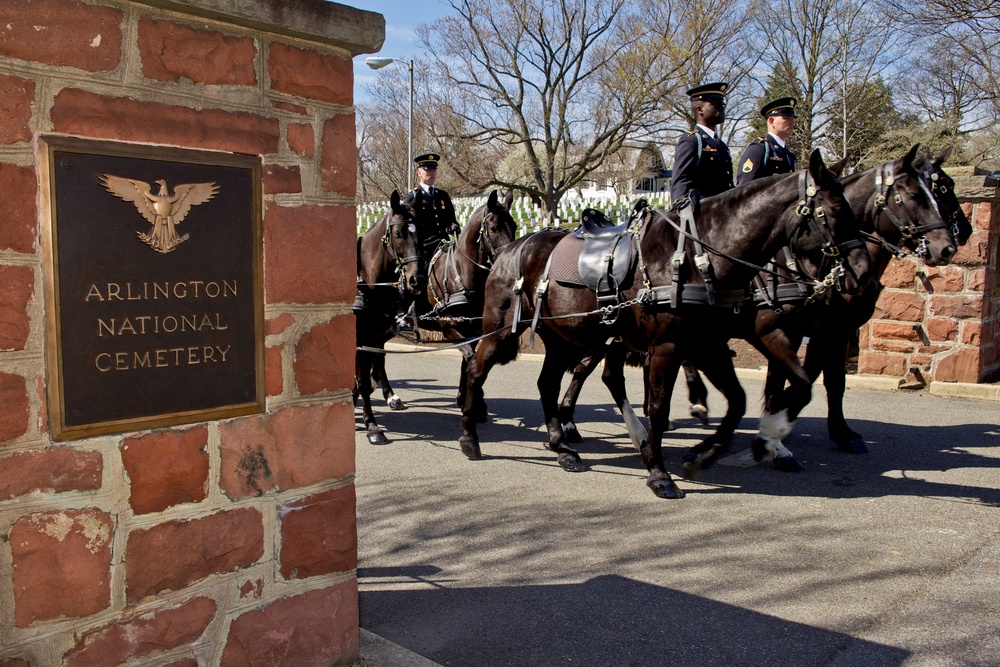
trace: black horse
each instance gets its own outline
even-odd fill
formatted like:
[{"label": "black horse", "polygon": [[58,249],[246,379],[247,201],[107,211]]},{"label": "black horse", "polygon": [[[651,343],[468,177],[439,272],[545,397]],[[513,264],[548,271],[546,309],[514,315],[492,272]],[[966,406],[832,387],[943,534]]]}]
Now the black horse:
[{"label": "black horse", "polygon": [[[792,430],[792,422],[811,398],[811,386],[822,369],[830,403],[830,434],[844,451],[864,451],[860,437],[850,438],[842,412],[846,348],[853,315],[844,312],[846,302],[866,304],[865,322],[871,315],[880,286],[870,283],[859,295],[832,298],[832,307],[812,299],[810,291],[792,280],[785,266],[790,258],[779,251],[775,274],[761,274],[756,278],[757,314],[752,326],[735,333],[755,346],[769,361],[769,379],[765,387],[765,401],[759,437],[753,442],[757,458],[773,458],[778,470],[801,471],[801,466],[779,440]],[[955,239],[972,232],[953,192],[953,182],[939,167],[946,155],[915,161],[916,145],[900,159],[847,177],[842,182],[864,233],[879,242],[871,246],[874,273],[880,276],[892,255],[885,252],[887,247],[921,251],[929,265],[946,264],[955,251]],[[586,378],[601,360],[590,356],[575,369],[573,378],[560,405],[560,420],[579,439],[572,420],[576,400]],[[805,368],[795,363],[797,350],[804,335],[812,335]],[[946,212],[950,223],[947,229],[938,208]],[[605,375],[621,372],[606,365]]]},{"label": "black horse", "polygon": [[[428,303],[423,308],[431,311],[417,318],[420,328],[441,332],[447,340],[456,342],[476,338],[481,332],[481,318],[483,307],[483,289],[492,264],[500,250],[514,240],[515,224],[510,212],[513,200],[513,190],[509,191],[501,203],[495,189],[489,196],[485,204],[475,209],[455,242],[443,243],[432,258],[427,273],[428,281],[426,295]],[[392,388],[386,372],[383,357],[374,360],[373,379],[379,382],[388,405],[394,410],[405,410],[405,404]],[[459,347],[463,356],[461,379],[465,377],[466,365],[473,356],[475,342]]]},{"label": "black horse", "polygon": [[[902,159],[843,178],[845,191],[869,241],[873,280],[860,294],[835,296],[826,308],[803,308],[791,316],[789,306],[782,306],[779,313],[763,307],[757,316],[756,332],[771,331],[794,353],[805,336],[810,336],[803,364],[810,386],[822,371],[827,396],[829,437],[840,450],[851,453],[868,453],[868,448],[861,436],[848,426],[843,411],[847,351],[850,337],[873,316],[882,285],[878,282],[894,255],[917,254],[929,266],[947,265],[956,252],[956,244],[963,244],[971,233],[971,226],[954,193],[954,182],[940,167],[950,150],[932,159],[928,155],[916,160],[916,145]],[[783,421],[763,424],[754,448],[759,455],[763,446],[783,453],[780,439],[790,431]],[[787,377],[782,367],[769,362],[765,393],[765,407],[772,405],[783,390]],[[801,408],[792,403],[786,416],[793,420]],[[779,465],[780,469],[794,469]]]},{"label": "black horse", "polygon": [[[682,359],[690,359],[726,397],[729,407],[717,431],[687,453],[684,469],[690,478],[715,461],[729,443],[745,409],[745,395],[739,383],[726,342],[739,326],[746,286],[758,266],[786,244],[794,249],[804,270],[811,276],[836,275],[843,289],[856,293],[868,280],[868,256],[851,209],[844,200],[842,187],[814,150],[807,172],[766,179],[702,201],[697,221],[685,223],[682,242],[678,243],[681,216],[646,210],[631,231],[636,260],[620,284],[622,301],[616,308],[599,310],[596,292],[546,283],[546,263],[565,235],[550,231],[537,233],[509,245],[497,259],[487,284],[482,330],[491,336],[481,341],[467,373],[460,445],[467,457],[481,458],[476,424],[487,419],[482,387],[492,366],[516,358],[520,330],[516,328],[522,310],[533,315],[546,349],[538,384],[548,435],[548,445],[563,468],[572,472],[585,469],[578,454],[568,446],[558,417],[557,400],[562,373],[616,336],[631,348],[647,353],[649,438],[639,443],[643,463],[650,472],[646,483],[659,498],[680,498],[684,495],[663,467],[662,440],[674,378]],[[628,424],[636,423],[621,382],[608,387]]]},{"label": "black horse", "polygon": [[390,199],[390,211],[357,241],[358,295],[354,305],[357,345],[355,373],[355,400],[360,394],[363,405],[363,418],[369,442],[373,444],[385,444],[387,440],[376,422],[371,406],[373,368],[384,367],[384,346],[393,335],[403,289],[417,296],[426,290],[426,277],[420,252],[420,241],[417,231],[417,219],[424,212],[418,199],[412,206],[401,203],[399,193],[394,191]]}]

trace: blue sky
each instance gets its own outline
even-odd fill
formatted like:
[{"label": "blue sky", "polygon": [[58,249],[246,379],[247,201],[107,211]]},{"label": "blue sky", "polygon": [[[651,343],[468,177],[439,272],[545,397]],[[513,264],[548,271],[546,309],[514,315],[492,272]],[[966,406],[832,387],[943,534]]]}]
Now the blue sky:
[{"label": "blue sky", "polygon": [[[376,54],[358,55],[354,60],[355,96],[358,100],[361,87],[373,81],[377,74],[365,65],[365,58],[371,55],[409,59],[420,53],[420,45],[415,33],[415,28],[420,24],[429,22],[451,11],[450,6],[439,0],[337,0],[342,3],[353,7],[382,14],[386,19],[385,41],[381,50]],[[392,67],[404,67],[401,63]]]}]

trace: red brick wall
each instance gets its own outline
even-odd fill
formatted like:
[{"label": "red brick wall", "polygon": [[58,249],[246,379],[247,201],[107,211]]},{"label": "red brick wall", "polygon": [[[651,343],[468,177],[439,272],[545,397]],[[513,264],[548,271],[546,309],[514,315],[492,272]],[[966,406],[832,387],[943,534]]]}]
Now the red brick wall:
[{"label": "red brick wall", "polygon": [[932,381],[975,383],[1000,379],[1000,288],[997,283],[998,243],[1000,236],[1000,203],[995,190],[971,189],[964,192],[960,186],[956,191],[975,230],[966,245],[961,247],[952,264],[946,267],[928,267],[913,259],[892,260],[882,280],[885,287],[871,321],[862,328],[858,372],[864,374],[891,375],[911,383],[926,384]]},{"label": "red brick wall", "polygon": [[[326,16],[333,27],[309,37],[234,17],[207,19],[159,10],[143,0],[25,0],[0,3],[0,193],[5,204],[0,229],[0,572],[0,665],[113,666],[140,658],[144,664],[308,666],[350,663],[358,656],[353,403],[353,261],[355,233],[355,173],[352,60],[360,41],[324,37],[350,25],[367,35],[383,30],[378,15],[313,0],[300,0],[292,10],[277,0],[257,0],[276,16],[308,5],[309,17]],[[263,159],[266,413],[236,419],[57,443],[49,437],[46,400],[44,264],[47,239],[41,237],[35,139],[42,133],[261,155]]]}]

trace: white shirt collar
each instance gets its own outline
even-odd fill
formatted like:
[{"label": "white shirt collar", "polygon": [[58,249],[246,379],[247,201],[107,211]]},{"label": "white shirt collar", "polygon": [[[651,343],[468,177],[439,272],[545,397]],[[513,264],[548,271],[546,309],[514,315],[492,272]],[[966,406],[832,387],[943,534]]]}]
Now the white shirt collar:
[{"label": "white shirt collar", "polygon": [[783,139],[772,133],[768,133],[775,141],[779,146],[783,148],[787,148],[787,144]]},{"label": "white shirt collar", "polygon": [[430,194],[430,189],[432,186],[427,185],[423,183],[419,183],[420,186],[425,193]]},{"label": "white shirt collar", "polygon": [[714,139],[716,138],[716,134],[714,130],[704,126],[698,123],[697,127],[701,129],[706,133],[712,138]]}]

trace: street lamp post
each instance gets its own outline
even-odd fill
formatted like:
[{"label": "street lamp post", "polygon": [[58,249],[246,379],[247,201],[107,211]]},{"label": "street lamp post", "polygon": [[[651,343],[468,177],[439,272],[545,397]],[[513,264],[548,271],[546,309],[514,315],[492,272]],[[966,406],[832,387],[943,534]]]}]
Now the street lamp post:
[{"label": "street lamp post", "polygon": [[409,103],[408,126],[408,158],[405,170],[407,174],[407,191],[411,190],[413,186],[412,182],[413,138],[413,108],[414,86],[414,61],[404,59],[372,56],[366,58],[366,63],[372,70],[377,70],[387,66],[395,62],[403,62],[408,64],[409,74]]}]

